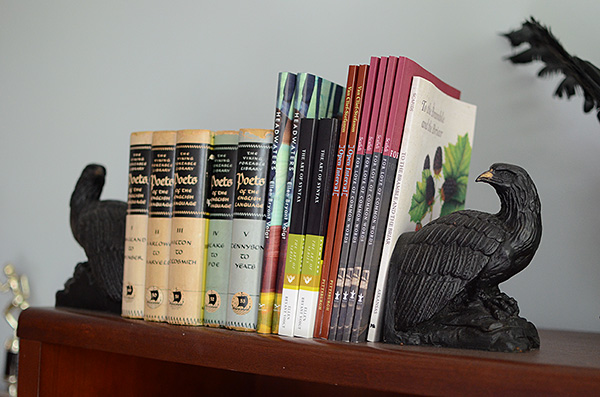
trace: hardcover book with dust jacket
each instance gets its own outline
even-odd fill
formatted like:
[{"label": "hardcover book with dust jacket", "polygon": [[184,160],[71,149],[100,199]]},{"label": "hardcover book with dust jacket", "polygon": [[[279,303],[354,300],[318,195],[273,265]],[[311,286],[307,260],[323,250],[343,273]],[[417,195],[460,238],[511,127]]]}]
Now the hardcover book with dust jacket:
[{"label": "hardcover book with dust jacket", "polygon": [[206,254],[209,218],[207,200],[209,184],[208,179],[212,163],[209,158],[211,152],[212,130],[182,130],[177,132],[174,179],[173,212],[171,226],[171,235],[167,321],[173,324],[202,326]]},{"label": "hardcover book with dust jacket", "polygon": [[231,243],[237,160],[237,150],[239,138],[239,131],[217,131],[214,135],[212,158],[212,171],[209,184],[210,188],[209,198],[209,221],[206,275],[204,306],[204,324],[210,326],[225,327],[230,264]]},{"label": "hardcover book with dust jacket", "polygon": [[166,322],[168,300],[167,296],[171,234],[171,223],[173,200],[174,171],[175,159],[176,131],[158,131],[153,133],[151,153],[151,181],[146,260],[145,301],[144,319],[148,321],[157,321]]},{"label": "hardcover book with dust jacket", "polygon": [[255,331],[257,327],[257,321],[263,258],[264,254],[264,233],[266,221],[267,180],[270,154],[273,138],[273,130],[261,129],[242,129],[239,136],[232,232],[229,283],[227,301],[226,327],[244,331]]},{"label": "hardcover book with dust jacket", "polygon": [[152,132],[133,132],[130,137],[128,207],[126,216],[125,249],[123,280],[122,311],[122,316],[132,318],[144,318],[144,302],[146,259],[146,245],[148,225],[148,215],[150,191],[151,154]]}]

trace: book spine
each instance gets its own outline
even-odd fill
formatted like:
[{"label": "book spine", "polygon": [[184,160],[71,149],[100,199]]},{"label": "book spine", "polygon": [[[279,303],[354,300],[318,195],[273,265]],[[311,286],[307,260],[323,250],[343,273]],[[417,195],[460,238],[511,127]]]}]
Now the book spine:
[{"label": "book spine", "polygon": [[[331,265],[335,234],[337,216],[344,171],[344,156],[346,152],[346,148],[348,133],[351,121],[352,107],[358,67],[355,65],[350,65],[348,69],[347,81],[345,94],[344,109],[341,126],[341,131],[339,137],[339,146],[336,159],[335,170],[335,176],[333,186],[327,236],[325,244],[325,251],[323,257],[323,266],[326,271],[322,274],[327,276]],[[323,304],[324,298],[320,298],[321,303],[319,313],[316,320],[315,328],[320,332],[323,312]],[[325,293],[327,278],[319,280],[319,290],[322,297]]]},{"label": "book spine", "polygon": [[[314,118],[331,117],[339,114],[340,102],[340,92],[343,92],[343,87],[313,75],[300,72],[297,79],[296,91],[294,95],[294,117],[293,126],[297,128],[300,118]],[[273,311],[272,332],[278,334],[279,326],[280,312],[285,271],[288,240],[289,219],[292,209],[292,200],[294,177],[296,163],[297,137],[295,141],[294,129],[292,132],[292,138],[290,146],[290,154],[286,184],[281,237],[278,264],[275,302]],[[322,103],[333,104],[323,108]],[[325,91],[321,90],[325,85]]]},{"label": "book spine", "polygon": [[289,155],[285,186],[282,216],[282,223],[277,268],[277,272],[275,298],[271,328],[272,333],[278,333],[281,314],[281,307],[284,279],[287,258],[289,226],[292,207],[292,197],[294,189],[296,158],[300,120],[301,118],[305,117],[312,99],[316,84],[317,76],[306,73],[299,73],[297,77],[295,90],[292,103],[292,127],[289,145]]},{"label": "book spine", "polygon": [[357,198],[357,207],[355,213],[356,214],[353,227],[351,244],[347,262],[339,265],[333,301],[330,327],[329,332],[328,339],[333,340],[342,340],[343,326],[345,321],[348,296],[354,264],[362,259],[357,257],[358,251],[360,234],[364,212],[366,193],[370,175],[374,144],[377,130],[377,123],[383,95],[383,91],[388,57],[381,57],[377,73],[377,79],[371,112],[371,116],[368,128],[368,132],[358,193]]},{"label": "book spine", "polygon": [[170,265],[169,263],[167,323],[180,325],[202,325],[206,261],[206,251],[209,219],[207,203],[211,162],[209,156],[212,150],[212,132],[208,130],[182,130],[177,132],[177,140],[175,154],[173,213],[171,224]]},{"label": "book spine", "polygon": [[333,118],[319,120],[319,129],[315,151],[315,163],[313,169],[314,177],[312,183],[307,224],[307,230],[295,319],[294,330],[294,335],[307,338],[312,338],[314,333],[315,319],[317,308],[325,237],[328,232],[328,219],[330,215],[333,181],[335,173],[334,168],[340,133],[338,120]]},{"label": "book spine", "polygon": [[[356,207],[364,156],[372,105],[379,62],[379,58],[372,56],[370,65],[367,69],[369,74],[363,82],[364,89],[358,90],[355,100],[351,130],[359,130],[356,146],[346,213],[340,251],[339,260],[331,262],[326,289],[326,297],[323,306],[323,321],[319,334],[314,336],[327,339],[331,322],[331,315],[337,276],[339,268],[346,268],[350,247],[352,233],[356,212]],[[363,72],[359,68],[359,81]]]},{"label": "book spine", "polygon": [[[436,87],[449,96],[456,99],[460,99],[460,91],[442,81],[413,61],[407,58],[401,57],[399,61],[398,71],[399,75],[396,90],[396,100],[392,105],[390,116],[390,128],[397,142],[390,142],[393,147],[400,147],[404,145],[402,136],[406,117],[412,80],[415,76],[425,78],[432,82]],[[379,341],[381,337],[383,306],[391,251],[399,234],[398,227],[394,225],[395,216],[392,211],[397,205],[392,200],[385,239],[381,253],[377,278],[372,295],[372,302],[367,334],[367,341]],[[394,182],[394,190],[399,189],[399,182]],[[401,173],[403,166],[399,164],[396,169]],[[395,233],[395,238],[389,237],[390,233]],[[395,191],[393,198],[400,193]],[[396,232],[390,231],[391,227]]]},{"label": "book spine", "polygon": [[128,206],[126,218],[125,246],[122,305],[122,316],[130,318],[144,318],[144,301],[146,258],[146,245],[148,225],[148,215],[150,191],[151,156],[152,132],[135,132],[130,135]]},{"label": "book spine", "polygon": [[399,91],[397,84],[402,78],[401,74],[402,64],[398,58],[390,58],[391,62],[389,66],[393,68],[395,75],[389,83],[391,87],[390,96],[391,98],[382,128],[386,131],[381,158],[379,174],[377,179],[370,224],[368,230],[365,254],[361,274],[357,281],[356,297],[353,323],[345,331],[350,334],[350,342],[365,341],[369,317],[372,304],[373,294],[378,270],[386,224],[389,211],[392,191],[398,159],[402,131],[394,130],[395,115],[390,113],[388,109],[395,109]]},{"label": "book spine", "polygon": [[[333,248],[330,262],[324,261],[321,278],[314,336],[326,338],[329,331],[331,307],[331,299],[327,305],[328,288],[330,277],[336,278],[342,254],[342,246],[344,242],[348,243],[350,232],[346,227],[347,217],[351,217],[353,222],[355,194],[351,195],[352,182],[354,175],[355,160],[358,142],[360,119],[362,111],[364,92],[366,87],[369,65],[361,65],[357,70],[356,83],[351,114],[351,118],[344,162],[343,182],[340,195]],[[359,182],[355,181],[355,186]]]},{"label": "book spine", "polygon": [[288,253],[286,257],[286,263],[281,305],[282,311],[278,332],[282,335],[293,336],[292,326],[297,294],[299,286],[301,269],[303,262],[307,220],[310,200],[309,196],[312,176],[313,159],[318,122],[314,119],[305,118],[300,120],[298,145],[293,200],[293,208],[290,220],[288,239]]},{"label": "book spine", "polygon": [[219,327],[225,326],[226,318],[226,305],[228,289],[233,215],[237,159],[237,152],[239,136],[239,131],[215,131],[212,159],[212,172],[210,176],[209,216],[210,217],[208,234],[206,280],[206,291],[204,301],[204,325]]},{"label": "book spine", "polygon": [[244,331],[256,331],[262,264],[264,253],[264,233],[259,231],[264,231],[266,220],[266,202],[268,168],[273,136],[272,130],[256,129],[241,129],[240,133],[236,173],[236,188],[233,217],[231,253],[228,293],[228,307],[226,317],[226,327]]},{"label": "book spine", "polygon": [[[328,269],[323,265],[323,273],[328,272],[321,277],[321,286],[319,292],[319,303],[318,310],[322,309],[322,322],[315,324],[315,337],[327,339],[329,332],[337,274],[340,266],[345,268],[350,248],[350,241],[355,216],[361,216],[355,213],[355,209],[363,162],[371,112],[379,63],[379,58],[371,56],[371,63],[368,70],[369,74],[366,81],[366,85],[362,101],[358,99],[358,93],[355,99],[356,105],[353,112],[351,128],[359,128],[360,130],[356,145],[356,154],[352,174],[350,192],[348,200],[348,206],[344,228],[344,233],[339,262],[332,261]],[[323,283],[324,277],[328,277],[325,285]],[[320,316],[317,312],[317,321]],[[323,302],[320,301],[324,295]]]},{"label": "book spine", "polygon": [[278,77],[277,101],[275,110],[273,147],[271,157],[268,185],[268,194],[266,216],[265,239],[265,246],[258,318],[257,333],[271,333],[272,320],[275,297],[276,282],[281,233],[285,187],[289,158],[289,145],[292,127],[291,113],[293,96],[296,84],[296,74],[281,72]]},{"label": "book spine", "polygon": [[356,302],[359,299],[358,292],[361,277],[366,260],[366,255],[370,236],[371,226],[374,222],[373,218],[377,213],[379,208],[379,204],[376,200],[376,193],[383,155],[384,140],[386,136],[386,130],[397,63],[398,57],[389,57],[387,66],[383,96],[378,118],[377,129],[374,146],[368,185],[365,198],[364,214],[362,223],[357,257],[358,259],[354,266],[348,296],[348,300],[342,339],[344,341],[349,341],[351,334]]},{"label": "book spine", "polygon": [[144,319],[148,321],[166,322],[167,306],[166,300],[167,296],[170,252],[172,207],[176,136],[176,131],[156,131],[152,135],[150,201],[149,210],[146,262],[145,300]]}]

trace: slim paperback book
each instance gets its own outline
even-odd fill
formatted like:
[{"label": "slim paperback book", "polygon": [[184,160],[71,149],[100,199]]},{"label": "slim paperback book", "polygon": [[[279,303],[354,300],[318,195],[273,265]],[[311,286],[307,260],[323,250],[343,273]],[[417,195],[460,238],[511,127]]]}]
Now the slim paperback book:
[{"label": "slim paperback book", "polygon": [[[310,192],[313,175],[313,166],[318,125],[318,121],[314,119],[304,118],[300,120],[299,133],[299,139],[293,198],[293,204],[288,237],[288,251],[286,258],[285,278],[283,283],[282,300],[286,309],[281,312],[281,322],[280,333],[287,329],[287,324],[291,322],[295,313],[291,313],[287,308],[295,307],[297,293],[299,286],[304,254],[304,249],[306,238],[308,214],[310,209]],[[288,333],[284,335],[292,336]]]},{"label": "slim paperback book", "polygon": [[285,196],[286,180],[290,155],[290,145],[292,130],[293,116],[292,112],[293,108],[292,103],[296,85],[297,74],[282,71],[278,76],[278,84],[274,125],[274,133],[268,183],[268,194],[266,214],[265,243],[257,333],[271,333],[277,274],[277,267],[279,255],[283,215],[283,207]]},{"label": "slim paperback book", "polygon": [[[335,232],[341,190],[343,182],[344,164],[348,134],[351,122],[351,116],[355,92],[358,66],[356,65],[350,65],[348,69],[344,105],[344,110],[340,129],[338,148],[336,159],[332,193],[330,201],[329,219],[327,227],[329,231],[326,238],[323,256],[323,268],[327,273],[331,265],[333,248],[334,244]],[[320,330],[322,321],[322,306],[323,299],[321,299],[321,305],[320,316],[316,316],[316,322],[315,327]],[[326,280],[320,280],[319,288],[324,291]],[[319,309],[319,303],[316,308]]]},{"label": "slim paperback book", "polygon": [[[287,255],[289,227],[293,204],[293,194],[295,177],[299,124],[301,118],[306,118],[341,117],[343,105],[343,87],[320,77],[306,73],[299,73],[297,77],[296,88],[294,95],[292,135],[290,145],[290,151],[283,212],[282,227],[277,271],[276,292],[272,323],[272,333],[279,333],[282,304],[282,297]],[[293,323],[289,323],[289,330],[283,331],[289,334],[293,333]]]},{"label": "slim paperback book", "polygon": [[[382,166],[384,172],[380,172],[378,183],[376,199],[379,203],[378,216],[371,221],[369,237],[367,242],[370,253],[366,265],[367,269],[360,276],[360,285],[363,292],[359,302],[357,302],[358,315],[353,328],[358,327],[358,340],[363,341],[366,336],[369,317],[373,303],[373,296],[375,281],[377,277],[380,261],[386,222],[379,222],[379,220],[387,220],[392,192],[387,186],[392,186],[394,179],[398,162],[398,155],[403,135],[404,122],[408,105],[411,81],[414,76],[424,77],[431,81],[440,89],[449,95],[456,98],[460,98],[460,91],[447,84],[409,58],[398,57],[398,66],[387,126],[388,131],[383,149]],[[353,340],[357,340],[357,334]]]},{"label": "slim paperback book", "polygon": [[350,340],[354,342],[366,340],[376,281],[380,265],[383,242],[392,194],[392,190],[387,187],[393,186],[398,162],[398,155],[403,135],[403,129],[406,112],[410,82],[413,76],[417,75],[426,76],[439,87],[450,95],[458,97],[461,92],[446,84],[411,60],[405,57],[399,57],[397,61],[397,69],[387,126],[386,138],[384,144],[374,201],[365,254],[357,292],[357,296]]},{"label": "slim paperback book", "polygon": [[[352,232],[355,220],[361,216],[356,210],[357,206],[359,188],[364,159],[366,142],[368,135],[368,128],[370,119],[380,58],[372,57],[371,62],[366,71],[368,75],[363,79],[363,73],[359,68],[359,74],[357,90],[352,118],[351,131],[358,131],[354,157],[354,163],[352,167],[348,195],[348,201],[342,234],[340,241],[339,257],[332,259],[329,269],[323,268],[327,273],[322,276],[322,285],[326,275],[327,277],[326,284],[319,293],[324,295],[323,312],[323,319],[320,328],[315,328],[315,337],[328,338],[331,321],[332,308],[338,271],[340,267],[345,269],[347,264],[351,241]],[[352,159],[348,158],[346,164]]]},{"label": "slim paperback book", "polygon": [[333,180],[335,173],[336,152],[338,148],[339,134],[340,127],[337,118],[319,119],[317,138],[314,155],[313,176],[308,204],[309,208],[306,225],[306,235],[300,280],[297,298],[294,328],[294,336],[309,338],[313,337],[319,290],[323,253],[325,238],[328,231],[328,219],[330,215],[330,206],[332,195]]},{"label": "slim paperback book", "polygon": [[464,208],[468,179],[475,124],[476,107],[447,94],[427,79],[415,76],[412,80],[404,130],[388,219],[376,287],[374,293],[375,299],[367,339],[375,341],[380,339],[381,321],[380,309],[386,304],[381,298],[385,295],[386,281],[391,253],[397,240],[401,233],[416,230],[433,219]]}]

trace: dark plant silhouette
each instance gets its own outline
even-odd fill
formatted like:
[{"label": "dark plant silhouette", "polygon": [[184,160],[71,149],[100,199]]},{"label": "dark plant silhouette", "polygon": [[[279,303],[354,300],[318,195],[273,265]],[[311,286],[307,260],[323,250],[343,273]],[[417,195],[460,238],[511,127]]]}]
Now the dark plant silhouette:
[{"label": "dark plant silhouette", "polygon": [[568,99],[578,93],[583,95],[584,99],[583,109],[586,114],[595,108],[599,122],[600,120],[600,70],[590,62],[569,54],[548,29],[531,17],[530,20],[525,21],[520,29],[502,34],[509,40],[512,47],[518,47],[525,43],[529,44],[529,48],[506,58],[516,64],[528,63],[534,61],[541,61],[546,64],[538,73],[539,78],[561,73],[564,77],[553,94],[561,98],[565,95]]}]

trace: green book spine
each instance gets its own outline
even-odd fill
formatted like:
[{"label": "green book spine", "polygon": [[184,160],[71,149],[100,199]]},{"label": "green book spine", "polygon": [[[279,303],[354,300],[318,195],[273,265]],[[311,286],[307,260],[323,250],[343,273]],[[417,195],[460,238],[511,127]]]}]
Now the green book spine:
[{"label": "green book spine", "polygon": [[229,279],[229,273],[235,186],[235,177],[237,162],[237,152],[239,136],[239,131],[217,131],[214,136],[212,173],[210,179],[209,211],[210,215],[208,238],[206,276],[204,306],[204,325],[217,327],[225,326],[226,318],[227,294]]},{"label": "green book spine", "polygon": [[208,234],[208,208],[207,204],[208,188],[208,178],[211,166],[209,156],[212,149],[212,132],[208,130],[183,130],[177,132],[175,163],[173,206],[173,214],[171,224],[171,234],[167,322],[172,324],[197,326],[202,324],[206,255],[206,246]]},{"label": "green book spine", "polygon": [[226,322],[226,327],[244,331],[252,331],[256,330],[264,248],[264,233],[266,221],[267,180],[270,154],[273,138],[273,130],[255,129],[241,129],[240,133],[236,173],[236,185],[233,218],[231,251]]},{"label": "green book spine", "polygon": [[173,189],[175,154],[176,131],[158,131],[153,133],[151,155],[151,181],[146,260],[145,297],[144,319],[148,321],[166,322],[167,313],[167,297],[171,234],[171,222],[173,202]]},{"label": "green book spine", "polygon": [[122,316],[132,318],[144,318],[144,300],[146,257],[146,248],[150,186],[151,163],[150,158],[151,154],[152,132],[133,132],[130,137],[129,181],[128,200],[128,208],[126,218],[125,247],[122,306]]},{"label": "green book spine", "polygon": [[298,149],[293,198],[293,211],[291,215],[288,239],[288,252],[286,258],[285,275],[282,292],[282,306],[283,310],[281,314],[278,332],[283,335],[293,336],[293,321],[295,313],[292,309],[296,306],[295,300],[297,293],[301,268],[303,260],[306,229],[310,200],[309,198],[312,173],[313,156],[315,151],[314,144],[316,140],[317,124],[316,119],[301,119],[300,126]]}]

